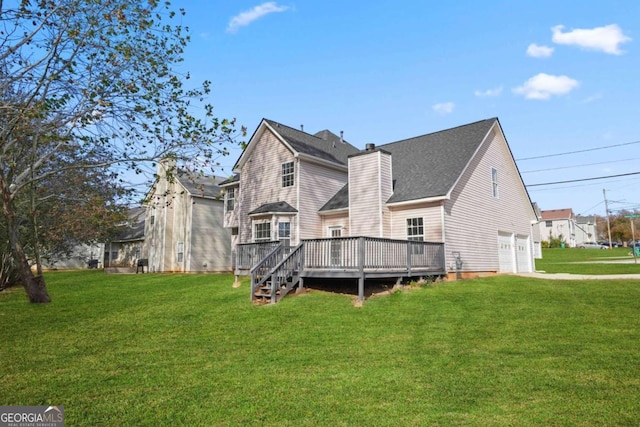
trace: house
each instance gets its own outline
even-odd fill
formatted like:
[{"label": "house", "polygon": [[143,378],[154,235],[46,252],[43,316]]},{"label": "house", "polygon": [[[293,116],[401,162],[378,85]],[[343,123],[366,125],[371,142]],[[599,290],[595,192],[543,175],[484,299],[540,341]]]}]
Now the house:
[{"label": "house", "polygon": [[593,242],[598,240],[596,225],[596,217],[593,215],[588,216],[576,215],[575,220],[575,239],[578,246],[583,243],[588,242]]},{"label": "house", "polygon": [[541,210],[540,235],[543,240],[559,239],[564,242],[569,247],[576,247],[576,217],[571,208],[563,208],[565,209],[547,210]]},{"label": "house", "polygon": [[131,268],[136,266],[136,263],[141,256],[141,252],[145,236],[145,215],[146,209],[143,207],[130,208],[128,215],[129,219],[129,223],[124,226],[122,232],[111,241],[105,244],[103,266],[108,268],[113,267],[124,267]]},{"label": "house", "polygon": [[[492,118],[450,129],[378,146],[370,144],[362,151],[327,130],[312,135],[267,119],[262,120],[234,167],[236,175],[221,184],[225,193],[225,226],[231,229],[236,258],[236,274],[251,271],[256,280],[254,287],[271,282],[274,292],[276,280],[283,289],[280,296],[307,277],[358,278],[358,298],[362,299],[365,279],[375,277],[414,277],[437,275],[461,277],[500,273],[529,272],[533,270],[533,228],[537,218],[498,119]],[[270,270],[264,262],[278,246],[296,248],[275,257]],[[299,257],[287,278],[277,269],[289,262],[294,253]],[[272,301],[279,298],[266,290]]]},{"label": "house", "polygon": [[219,184],[224,178],[189,173],[182,170],[174,170],[175,166],[169,161],[163,161],[158,164],[158,180],[147,196],[147,207],[145,215],[144,241],[140,257],[148,261],[148,272],[230,272],[232,267],[230,230],[223,227],[223,203]]}]

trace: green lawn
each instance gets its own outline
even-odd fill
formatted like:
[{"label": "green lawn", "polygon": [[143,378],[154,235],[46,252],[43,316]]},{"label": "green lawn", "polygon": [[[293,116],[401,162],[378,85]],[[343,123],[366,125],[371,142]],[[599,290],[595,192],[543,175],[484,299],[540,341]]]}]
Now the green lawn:
[{"label": "green lawn", "polygon": [[[636,259],[637,263],[634,262],[634,257],[630,255],[630,248],[613,248],[609,250],[569,248],[557,248],[553,249],[543,249],[542,254],[542,259],[536,260],[536,269],[544,271],[548,273],[565,273],[598,275],[609,274],[640,274],[640,259]],[[602,261],[610,261],[606,264]],[[628,263],[623,263],[623,261],[628,261]]]},{"label": "green lawn", "polygon": [[591,426],[638,425],[640,414],[640,281],[551,281],[509,276],[445,283],[368,299],[362,308],[355,308],[349,296],[317,292],[288,296],[278,305],[256,306],[250,303],[247,283],[234,290],[231,276],[193,275],[105,275],[98,271],[48,273],[46,277],[53,302],[48,305],[30,305],[21,289],[0,292],[0,360],[1,366],[0,405],[64,405],[67,425],[144,426],[176,425],[345,426]]}]

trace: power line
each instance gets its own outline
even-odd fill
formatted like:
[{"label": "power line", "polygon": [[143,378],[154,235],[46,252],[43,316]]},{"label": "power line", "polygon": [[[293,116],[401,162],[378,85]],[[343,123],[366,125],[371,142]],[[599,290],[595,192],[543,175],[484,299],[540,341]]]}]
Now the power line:
[{"label": "power line", "polygon": [[640,172],[633,172],[631,173],[613,175],[598,177],[587,178],[571,180],[560,181],[544,183],[532,184],[526,185],[526,187],[531,187],[551,185],[560,184],[589,181],[611,178],[626,176],[635,175],[640,174]]},{"label": "power line", "polygon": [[530,157],[526,158],[516,159],[516,161],[521,161],[537,159],[553,157],[567,155],[580,153],[600,150],[630,145],[635,144],[639,144],[640,141],[635,141],[607,146],[593,148],[568,152],[553,154],[545,155]]},{"label": "power line", "polygon": [[522,174],[527,173],[533,173],[538,172],[558,170],[575,168],[605,164],[622,162],[638,160],[638,158],[632,158],[630,159],[623,159],[610,161],[590,163],[586,164],[575,165],[565,166],[550,168],[541,169],[526,171],[521,171]]}]

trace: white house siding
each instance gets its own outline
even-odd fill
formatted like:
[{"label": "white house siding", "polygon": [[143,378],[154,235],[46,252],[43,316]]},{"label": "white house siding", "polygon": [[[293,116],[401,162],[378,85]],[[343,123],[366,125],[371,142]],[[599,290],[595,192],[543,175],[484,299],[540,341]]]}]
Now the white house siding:
[{"label": "white house siding", "polygon": [[[285,201],[293,207],[297,207],[297,189],[300,180],[298,161],[295,165],[295,184],[291,187],[283,188],[281,180],[281,165],[286,162],[295,161],[294,156],[276,136],[270,130],[265,130],[258,140],[252,142],[254,146],[250,157],[243,166],[240,173],[240,180],[242,187],[235,207],[239,220],[239,238],[241,243],[252,242],[252,222],[247,214],[264,204]],[[272,238],[276,237],[272,233]]]},{"label": "white house siding", "polygon": [[391,175],[391,158],[389,154],[378,151],[374,151],[349,158],[349,196],[350,224],[351,236],[358,236],[384,237],[385,230],[390,230],[390,217],[388,209],[385,203],[391,195],[392,186]]},{"label": "white house siding", "polygon": [[[470,163],[452,192],[450,200],[445,201],[444,217],[445,221],[446,261],[447,265],[454,265],[453,252],[459,252],[463,263],[462,271],[481,272],[486,271],[499,271],[498,240],[499,233],[508,233],[514,235],[531,236],[531,222],[536,217],[504,138],[496,125]],[[500,195],[496,198],[492,197],[492,168],[498,169],[498,189]]]},{"label": "white house siding", "polygon": [[239,223],[238,218],[237,202],[239,197],[239,189],[240,191],[239,185],[235,185],[230,187],[225,187],[225,201],[227,196],[227,188],[235,188],[235,195],[234,210],[230,211],[226,211],[226,204],[224,211],[224,219],[223,226],[228,228],[237,227]]},{"label": "white house siding", "polygon": [[322,219],[318,213],[319,209],[347,183],[347,174],[346,170],[340,170],[319,165],[315,163],[307,161],[298,162],[299,204],[291,205],[298,208],[299,234],[300,239],[304,239],[317,238],[325,235],[325,232],[322,228]]},{"label": "white house siding", "polygon": [[331,237],[330,232],[329,233],[330,228],[339,227],[341,228],[342,237],[347,237],[351,235],[348,224],[349,224],[349,218],[347,211],[335,214],[326,214],[322,216],[322,227],[323,229],[321,234],[318,235],[321,237]]},{"label": "white house siding", "polygon": [[186,271],[195,272],[222,272],[231,270],[231,230],[222,227],[223,211],[223,202],[205,198],[194,198],[194,202],[191,206],[191,220],[189,246],[185,248],[186,266]]},{"label": "white house siding", "polygon": [[441,202],[432,202],[430,203],[419,203],[414,205],[391,208],[391,233],[387,236],[393,239],[407,239],[407,219],[412,218],[423,218],[424,232],[424,240],[434,242],[443,242],[442,207]]},{"label": "white house siding", "polygon": [[73,248],[68,257],[52,260],[51,262],[43,261],[43,268],[48,269],[84,269],[88,268],[88,261],[91,259],[95,259],[99,261],[99,268],[103,267],[103,261],[105,257],[105,245],[101,243],[91,245],[81,244]]},{"label": "white house siding", "polygon": [[[188,254],[187,250],[189,241],[189,222],[191,205],[191,196],[178,184],[173,184],[177,187],[168,209],[171,213],[172,222],[171,227],[167,227],[164,252],[165,258],[165,271],[180,272],[185,271],[185,262],[188,258]],[[183,243],[184,257],[182,262],[177,262],[177,250],[179,241]]]}]

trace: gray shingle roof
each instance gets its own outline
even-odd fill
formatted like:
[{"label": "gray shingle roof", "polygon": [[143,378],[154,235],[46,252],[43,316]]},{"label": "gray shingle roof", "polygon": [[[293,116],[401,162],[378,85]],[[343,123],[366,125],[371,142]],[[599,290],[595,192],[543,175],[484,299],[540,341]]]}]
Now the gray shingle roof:
[{"label": "gray shingle roof", "polygon": [[180,170],[176,175],[178,180],[192,196],[199,197],[209,197],[213,198],[220,197],[221,193],[221,189],[219,185],[224,179],[216,176],[193,174]]},{"label": "gray shingle roof", "polygon": [[347,165],[349,155],[357,153],[358,149],[326,129],[313,135],[304,132],[279,123],[272,120],[262,119],[267,123],[297,152],[305,154],[321,159],[344,165]]},{"label": "gray shingle roof", "polygon": [[282,201],[277,202],[264,204],[249,213],[249,215],[257,214],[272,213],[297,213],[298,211],[286,202]]},{"label": "gray shingle roof", "polygon": [[398,202],[442,196],[446,195],[450,191],[493,125],[497,122],[497,118],[492,118],[457,127],[384,145],[378,147],[391,153],[394,183],[394,191],[388,203]]},{"label": "gray shingle roof", "polygon": [[128,213],[129,219],[129,225],[125,226],[120,234],[114,238],[113,242],[124,242],[128,241],[141,240],[144,238],[145,224],[145,215],[146,209],[143,207],[130,208]]},{"label": "gray shingle roof", "polygon": [[[449,129],[375,147],[391,153],[394,190],[393,194],[387,202],[391,203],[445,196],[451,189],[492,127],[499,119],[492,118]],[[344,208],[348,207],[348,186],[345,186],[319,210],[324,211]]]},{"label": "gray shingle roof", "polygon": [[349,193],[348,184],[345,184],[320,210],[320,212],[324,211],[328,211],[347,208],[349,203]]}]

